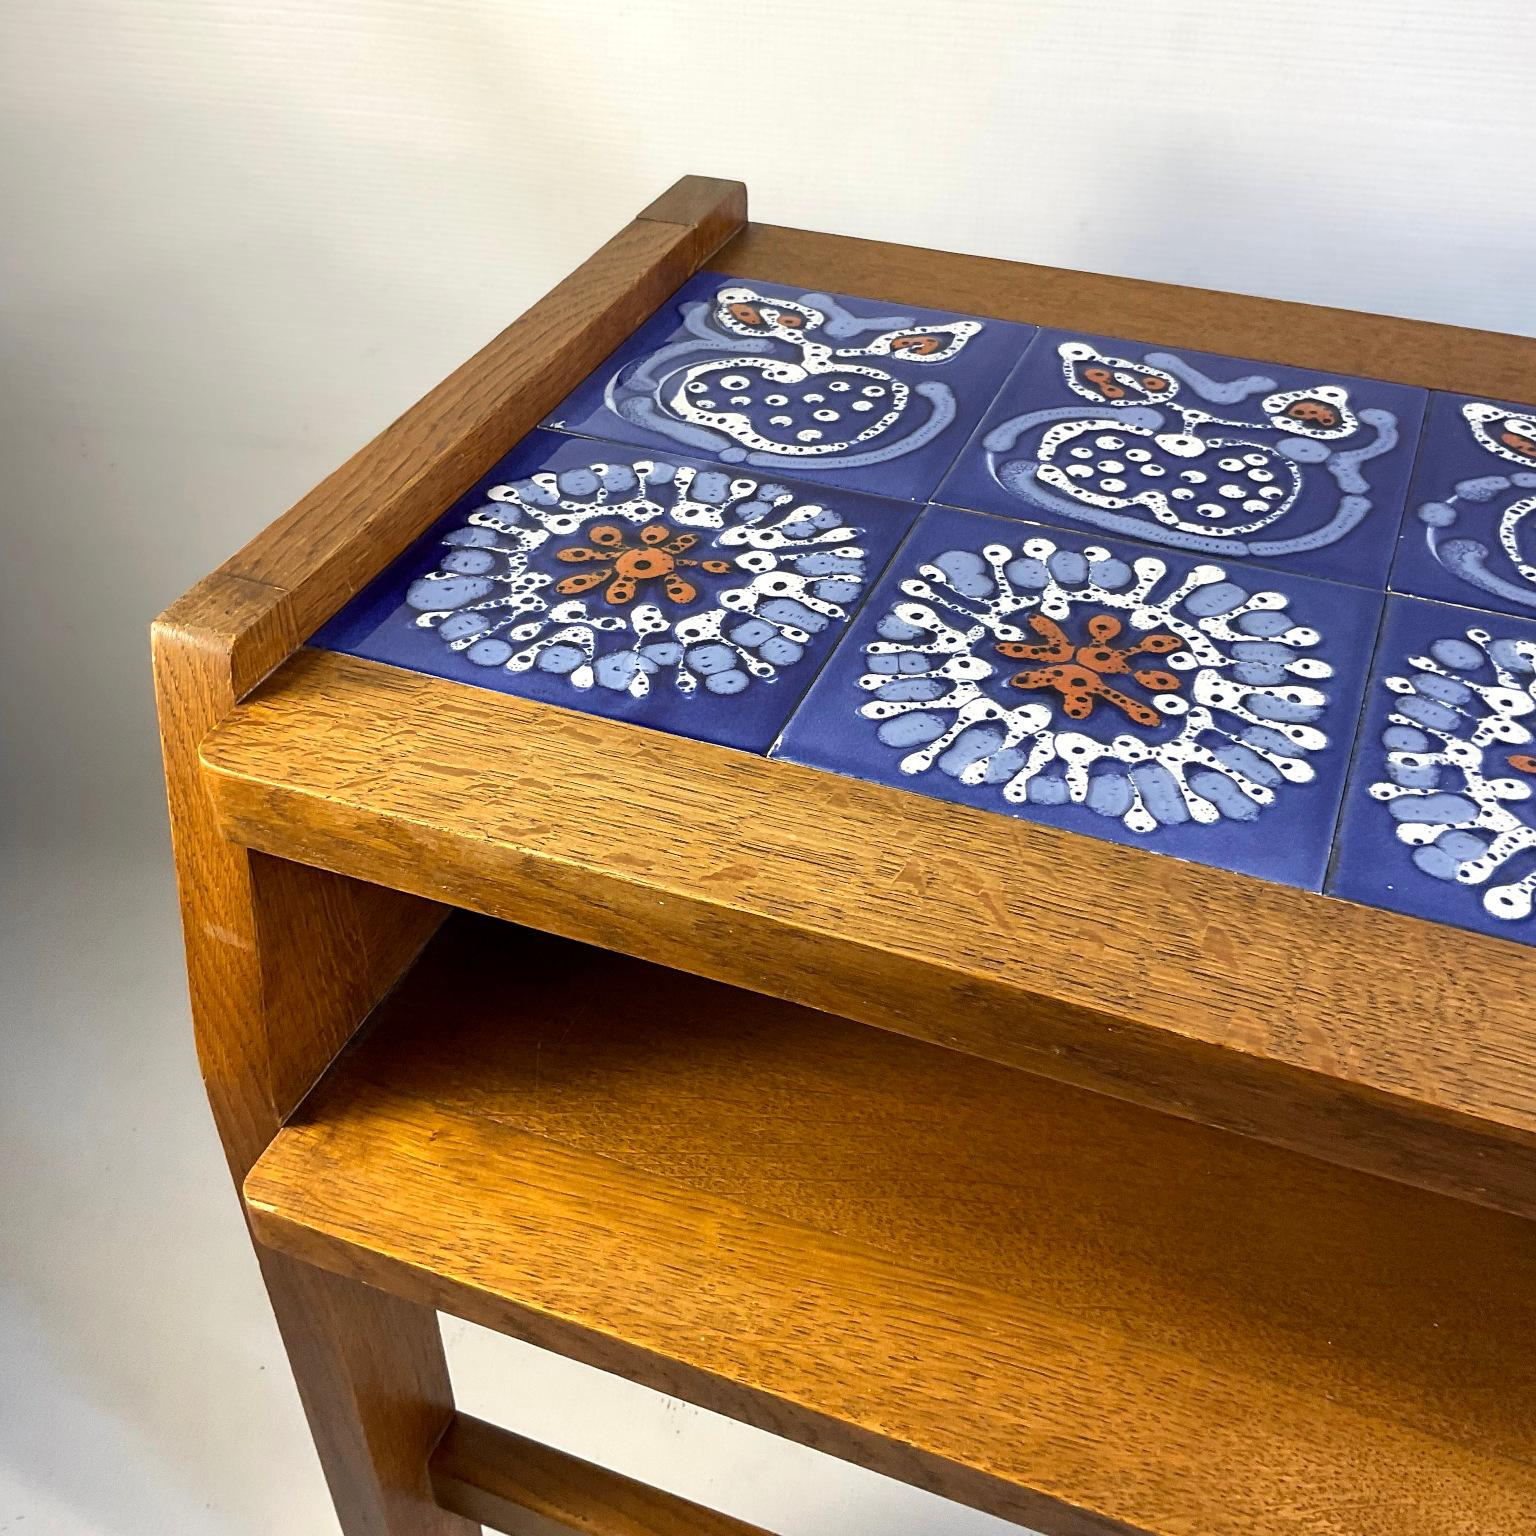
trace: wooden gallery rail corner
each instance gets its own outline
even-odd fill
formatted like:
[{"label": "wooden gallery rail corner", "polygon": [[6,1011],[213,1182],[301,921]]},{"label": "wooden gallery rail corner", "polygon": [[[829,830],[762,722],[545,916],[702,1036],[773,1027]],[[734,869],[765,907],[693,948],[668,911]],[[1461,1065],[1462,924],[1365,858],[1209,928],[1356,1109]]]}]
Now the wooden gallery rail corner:
[{"label": "wooden gallery rail corner", "polygon": [[[196,1039],[210,1101],[346,1536],[461,1536],[482,1523],[510,1532],[725,1536],[754,1528],[455,1412],[435,1313],[462,1316],[1054,1536],[1521,1536],[1536,1529],[1536,1050],[1529,1035],[1530,959],[1519,947],[1022,823],[999,860],[994,816],[301,646],[307,639],[698,269],[1467,390],[1516,395],[1532,376],[1532,345],[1519,339],[749,224],[741,184],[687,177],[658,199],[542,300],[157,621],[154,660]],[[1069,917],[1032,907],[1031,888],[1063,859],[1158,963],[1103,995]],[[1238,902],[1253,943],[1240,975],[1207,951],[1197,914]],[[1448,1017],[1446,974],[1473,965],[1488,1007]],[[627,820],[622,856],[584,832],[614,804]],[[821,881],[804,880],[807,819],[827,826]],[[739,858],[717,857],[724,828],[751,825]],[[881,849],[912,850],[878,891]],[[964,868],[978,913],[948,897]]]}]

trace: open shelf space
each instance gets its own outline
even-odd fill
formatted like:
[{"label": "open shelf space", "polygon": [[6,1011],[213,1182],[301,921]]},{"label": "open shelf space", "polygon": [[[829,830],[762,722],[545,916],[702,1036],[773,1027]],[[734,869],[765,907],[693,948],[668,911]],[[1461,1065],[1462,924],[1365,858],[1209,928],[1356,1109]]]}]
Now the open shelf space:
[{"label": "open shelf space", "polygon": [[227,836],[260,851],[643,957],[1503,1209],[1536,1212],[1536,1046],[1526,1025],[1532,956],[1513,944],[1003,817],[331,653],[301,651],[241,703],[202,745],[203,774]]},{"label": "open shelf space", "polygon": [[1536,1330],[1536,1230],[1529,1223],[780,1001],[484,919],[456,916],[269,1147],[245,1183],[258,1237],[297,1257],[526,1339],[1057,1536],[1132,1530],[1164,1536],[1465,1536],[1536,1531],[1536,1358],[1519,1344]]}]

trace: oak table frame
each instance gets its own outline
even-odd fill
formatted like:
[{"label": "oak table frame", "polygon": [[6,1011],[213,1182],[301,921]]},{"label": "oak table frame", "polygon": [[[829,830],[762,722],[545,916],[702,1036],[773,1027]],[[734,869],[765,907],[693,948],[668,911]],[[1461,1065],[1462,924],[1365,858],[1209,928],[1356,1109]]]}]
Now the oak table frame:
[{"label": "oak table frame", "polygon": [[[529,430],[682,282],[703,267],[770,281],[1494,396],[1529,397],[1536,382],[1536,342],[1459,329],[749,224],[741,184],[690,177],[675,185],[527,313],[156,621],[154,662],[197,1047],[230,1172],[242,1184],[319,1079],[455,906],[636,956],[1338,1165],[1516,1217],[1536,1216],[1536,1044],[1526,1027],[1536,956],[1516,945],[804,769],[312,650],[301,644]],[[343,1528],[350,1536],[450,1536],[487,1519],[515,1530],[743,1534],[749,1528],[455,1415],[433,1306],[257,1242],[257,1252]],[[1131,1529],[1109,1517],[1069,1516],[1049,1500],[1015,1505],[1062,1532]],[[591,833],[598,808],[625,820],[624,857]],[[1091,930],[1071,891],[1097,892]]]}]

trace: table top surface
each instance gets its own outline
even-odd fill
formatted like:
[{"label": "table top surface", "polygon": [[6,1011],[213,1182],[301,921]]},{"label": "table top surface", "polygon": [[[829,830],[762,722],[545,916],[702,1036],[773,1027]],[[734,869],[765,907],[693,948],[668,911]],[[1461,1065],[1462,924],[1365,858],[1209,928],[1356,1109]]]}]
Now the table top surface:
[{"label": "table top surface", "polygon": [[1536,407],[1150,342],[1034,326],[707,271],[684,283],[517,444],[311,640],[313,644],[470,684],[808,765],[1522,942],[1536,941]]},{"label": "table top surface", "polygon": [[[1513,462],[1489,502],[1413,480],[1437,412],[1488,458],[1460,401],[1438,406],[1435,385],[1491,404],[1530,395],[1536,344],[1442,327],[752,225],[718,252],[698,231],[643,218],[222,571],[204,602],[279,614],[248,631],[250,683],[361,592],[362,629],[418,649],[389,663],[314,648],[294,656],[204,743],[205,772],[228,831],[253,846],[575,935],[1512,1209],[1528,1209],[1536,1141],[1536,1053],[1524,1024],[1531,961],[1518,913],[1468,917],[1486,892],[1524,881],[1523,743],[1530,649],[1514,613],[1458,608],[1456,628],[1417,625],[1430,600],[1385,594],[1398,538],[1438,532],[1414,500],[1480,516],[1521,484]],[[1214,475],[1300,488],[1286,507],[1326,531],[1353,497],[1373,504],[1334,544],[1235,561],[1072,523],[1062,505],[920,510],[971,459],[956,498],[1009,497],[1046,461],[1019,421],[1045,409],[1069,446],[1088,417],[1114,421],[1122,447],[1091,446],[1093,495],[1115,501],[1129,469],[1212,461]],[[949,410],[936,388],[1000,320],[996,352],[972,352],[980,394],[953,386],[955,453],[911,499],[725,455],[825,402],[772,406],[747,369],[739,406],[669,407],[729,355],[784,372],[820,360],[827,383],[882,376],[925,410],[913,433]],[[750,744],[635,727],[647,709],[755,711]],[[1357,869],[1382,886],[1321,895],[1339,806],[1358,806]],[[574,397],[623,425],[617,444],[569,433],[515,446]],[[689,467],[689,497],[676,477],[636,502],[640,462]],[[501,597],[545,602],[494,633],[474,628]],[[641,667],[632,624],[644,605],[669,626]],[[1422,922],[1385,885],[1455,902]],[[1243,430],[1253,441],[1226,471],[1214,437]],[[628,625],[627,662],[596,648]],[[961,704],[927,699],[936,672]],[[680,321],[669,295],[705,294]],[[671,388],[667,363],[706,371]],[[711,600],[744,589],[757,613]],[[1055,765],[1026,772],[1044,740]]]}]

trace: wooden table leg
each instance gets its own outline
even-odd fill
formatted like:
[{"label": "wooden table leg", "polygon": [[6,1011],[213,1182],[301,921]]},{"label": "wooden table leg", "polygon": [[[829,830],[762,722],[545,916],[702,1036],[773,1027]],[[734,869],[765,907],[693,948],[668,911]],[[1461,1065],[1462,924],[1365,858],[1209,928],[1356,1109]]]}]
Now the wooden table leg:
[{"label": "wooden table leg", "polygon": [[428,1476],[429,1457],[453,1416],[452,1396],[436,1313],[367,1286],[257,1247],[264,1279],[341,1526],[347,1536],[476,1536],[481,1527],[437,1506]]},{"label": "wooden table leg", "polygon": [[[214,1118],[237,1186],[295,1104],[438,925],[443,912],[436,904],[247,852],[222,839],[198,779],[197,744],[246,687],[293,646],[282,593],[237,578],[217,577],[195,589],[155,626],[155,669],[196,1041]],[[435,1312],[257,1247],[266,1285],[345,1536],[472,1536],[480,1527],[435,1505],[428,1476],[429,1456],[453,1416],[452,1395]]]}]

